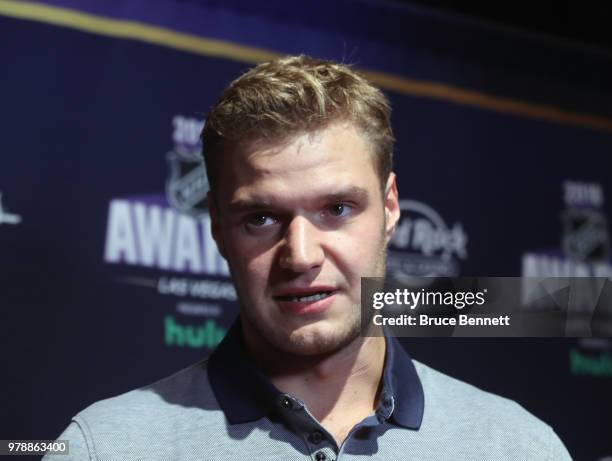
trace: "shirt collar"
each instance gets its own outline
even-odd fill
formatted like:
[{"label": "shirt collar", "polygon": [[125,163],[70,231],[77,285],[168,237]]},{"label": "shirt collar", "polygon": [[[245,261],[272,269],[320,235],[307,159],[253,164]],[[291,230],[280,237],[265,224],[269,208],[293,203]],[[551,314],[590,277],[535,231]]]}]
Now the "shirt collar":
[{"label": "shirt collar", "polygon": [[255,365],[248,355],[243,340],[241,321],[238,317],[220,344],[210,357],[208,365],[210,383],[217,399],[229,422],[235,424],[257,420],[266,415],[273,407],[280,392]]},{"label": "shirt collar", "polygon": [[419,429],[423,418],[424,408],[424,394],[423,387],[412,360],[408,353],[395,337],[385,336],[386,346],[386,352],[383,376],[383,393],[393,397],[394,407],[390,419],[401,426],[413,429]]},{"label": "shirt collar", "polygon": [[[210,358],[208,365],[210,383],[217,399],[229,422],[235,424],[258,420],[265,416],[275,407],[281,393],[255,365],[248,355],[243,340],[241,323],[239,316]],[[392,421],[401,426],[413,429],[419,429],[423,417],[424,407],[424,395],[422,385],[411,358],[395,337],[385,336],[386,352],[383,376],[383,393],[393,399],[393,412],[390,417]]]}]

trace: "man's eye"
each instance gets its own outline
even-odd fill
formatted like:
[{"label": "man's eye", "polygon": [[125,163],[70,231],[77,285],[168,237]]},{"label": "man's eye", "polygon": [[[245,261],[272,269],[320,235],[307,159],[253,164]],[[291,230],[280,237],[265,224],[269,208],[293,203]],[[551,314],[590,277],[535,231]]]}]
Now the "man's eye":
[{"label": "man's eye", "polygon": [[255,214],[250,216],[246,220],[246,224],[252,227],[259,228],[267,227],[277,222],[273,218],[264,214]]},{"label": "man's eye", "polygon": [[341,203],[337,203],[339,204],[334,204],[328,207],[328,213],[332,216],[338,217],[343,216],[344,216],[349,213],[351,208],[349,205]]}]

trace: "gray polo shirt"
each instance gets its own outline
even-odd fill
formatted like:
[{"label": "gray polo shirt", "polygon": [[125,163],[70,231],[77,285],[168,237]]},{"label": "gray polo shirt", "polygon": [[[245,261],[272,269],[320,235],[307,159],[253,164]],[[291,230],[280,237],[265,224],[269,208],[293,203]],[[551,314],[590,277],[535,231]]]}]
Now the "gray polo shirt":
[{"label": "gray polo shirt", "polygon": [[412,360],[395,338],[388,338],[380,403],[375,412],[353,428],[342,445],[338,446],[332,437],[309,412],[304,403],[294,396],[280,392],[252,363],[245,350],[238,320],[211,357],[152,385],[95,403],[76,415],[60,439],[70,440],[70,456],[61,459],[86,460],[276,460],[353,461],[370,457],[383,460],[562,460],[571,459],[562,443],[550,427],[530,414],[514,402],[486,392],[447,376]]}]

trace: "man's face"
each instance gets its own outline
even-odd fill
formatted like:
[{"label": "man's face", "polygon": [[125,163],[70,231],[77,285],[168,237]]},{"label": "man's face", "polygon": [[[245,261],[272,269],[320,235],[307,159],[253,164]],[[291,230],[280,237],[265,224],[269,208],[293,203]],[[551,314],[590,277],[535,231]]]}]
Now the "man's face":
[{"label": "man's face", "polygon": [[360,334],[360,277],[385,275],[385,248],[400,216],[394,174],[390,176],[382,192],[379,178],[374,167],[370,144],[351,123],[335,123],[317,132],[298,135],[283,143],[269,144],[254,143],[228,154],[219,170],[218,188],[212,209],[213,233],[221,252],[227,259],[240,300],[246,335],[293,354],[308,355],[329,353],[345,346]]}]

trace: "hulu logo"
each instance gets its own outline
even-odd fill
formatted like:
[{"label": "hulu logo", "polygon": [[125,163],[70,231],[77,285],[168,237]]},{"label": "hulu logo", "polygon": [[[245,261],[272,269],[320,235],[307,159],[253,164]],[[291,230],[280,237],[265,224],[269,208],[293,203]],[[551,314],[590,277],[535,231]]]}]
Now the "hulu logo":
[{"label": "hulu logo", "polygon": [[226,332],[224,329],[217,327],[215,320],[208,320],[200,326],[188,325],[182,325],[176,322],[173,316],[166,316],[164,320],[165,324],[165,345],[170,346],[200,348],[205,347],[211,349],[215,347],[223,338]]},{"label": "hulu logo", "polygon": [[598,355],[592,355],[582,354],[579,349],[573,348],[570,352],[570,364],[572,373],[576,375],[607,376],[612,377],[612,358],[608,352],[605,352]]}]

